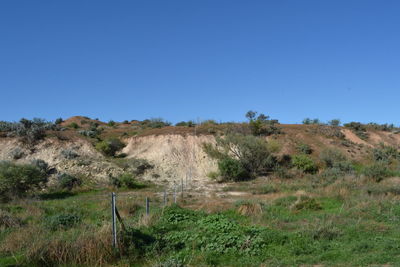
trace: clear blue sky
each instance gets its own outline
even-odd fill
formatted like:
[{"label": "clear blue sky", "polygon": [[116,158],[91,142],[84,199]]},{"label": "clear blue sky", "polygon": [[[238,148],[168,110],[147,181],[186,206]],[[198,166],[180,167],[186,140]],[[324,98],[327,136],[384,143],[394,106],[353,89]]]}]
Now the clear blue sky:
[{"label": "clear blue sky", "polygon": [[39,117],[49,119],[81,115],[108,120],[142,119],[154,117],[162,117],[173,122],[199,118],[226,121],[244,121],[244,113],[250,109],[262,112],[285,123],[299,123],[306,117],[319,118],[324,121],[339,117],[342,121],[385,122],[400,124],[399,107],[400,81],[400,1],[396,0],[204,0],[144,0],[138,1],[66,0],[62,1],[2,0],[0,4],[0,120],[18,120],[22,117]]}]

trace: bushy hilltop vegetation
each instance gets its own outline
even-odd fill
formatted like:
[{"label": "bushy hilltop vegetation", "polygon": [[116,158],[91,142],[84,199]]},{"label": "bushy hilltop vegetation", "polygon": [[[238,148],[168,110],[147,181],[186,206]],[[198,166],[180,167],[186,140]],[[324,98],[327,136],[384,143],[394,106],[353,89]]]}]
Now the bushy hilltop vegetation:
[{"label": "bushy hilltop vegetation", "polygon": [[[337,118],[323,124],[317,119],[305,119],[302,125],[284,125],[262,114],[250,110],[245,116],[248,121],[239,123],[219,123],[213,120],[180,122],[175,125],[161,119],[153,119],[141,121],[105,122],[85,117],[74,117],[67,120],[59,119],[53,122],[37,119],[14,122],[0,122],[0,137],[4,139],[17,138],[22,149],[15,147],[9,161],[0,162],[0,266],[81,266],[110,265],[125,266],[133,264],[147,266],[302,266],[306,265],[339,266],[393,265],[400,263],[400,234],[398,226],[400,222],[400,175],[399,128],[386,124],[352,122],[343,124]],[[127,157],[122,151],[128,138],[170,134],[177,135],[214,135],[214,142],[205,142],[201,149],[217,164],[217,169],[209,171],[207,179],[223,186],[210,196],[188,192],[179,197],[178,205],[163,205],[160,188],[153,184],[145,183],[139,179],[145,171],[155,167],[145,159]],[[87,177],[61,172],[43,160],[21,161],[27,148],[33,151],[46,138],[72,143],[79,138],[87,141],[108,160],[121,167],[125,171],[117,176],[110,176],[108,183],[96,184]],[[117,191],[120,195],[118,207],[125,226],[119,229],[119,248],[111,249],[109,191]],[[144,214],[144,197],[153,199],[151,215]],[[64,160],[72,160],[80,156],[73,150],[62,150]]]}]

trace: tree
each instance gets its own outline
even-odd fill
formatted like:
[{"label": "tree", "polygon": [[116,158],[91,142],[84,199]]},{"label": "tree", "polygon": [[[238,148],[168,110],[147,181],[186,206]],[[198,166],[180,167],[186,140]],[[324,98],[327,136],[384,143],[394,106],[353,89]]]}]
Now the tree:
[{"label": "tree", "polygon": [[333,119],[329,121],[328,124],[332,126],[339,126],[341,123],[342,122],[338,119]]}]

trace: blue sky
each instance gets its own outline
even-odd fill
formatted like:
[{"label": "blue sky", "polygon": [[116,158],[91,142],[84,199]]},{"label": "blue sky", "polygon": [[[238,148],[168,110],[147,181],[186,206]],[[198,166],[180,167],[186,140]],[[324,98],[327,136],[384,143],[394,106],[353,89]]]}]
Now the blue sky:
[{"label": "blue sky", "polygon": [[22,117],[39,117],[49,119],[82,115],[105,120],[125,120],[161,117],[173,122],[192,119],[214,119],[220,121],[242,121],[247,110],[257,110],[286,123],[300,123],[304,117],[318,118],[324,121],[339,117],[342,121],[391,122],[399,125],[398,107],[400,91],[400,1],[392,0],[259,0],[159,0],[126,1],[78,0],[59,1],[1,0],[0,6],[0,120],[18,120]]}]

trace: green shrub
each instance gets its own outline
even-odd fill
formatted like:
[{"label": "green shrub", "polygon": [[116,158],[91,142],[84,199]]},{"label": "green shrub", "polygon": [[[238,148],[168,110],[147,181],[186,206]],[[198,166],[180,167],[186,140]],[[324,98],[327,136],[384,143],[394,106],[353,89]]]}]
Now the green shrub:
[{"label": "green shrub", "polygon": [[57,118],[55,121],[55,124],[58,125],[60,125],[63,121],[64,120],[60,117],[61,118]]},{"label": "green shrub", "polygon": [[122,187],[132,189],[139,189],[144,187],[144,185],[140,183],[137,182],[135,176],[132,174],[128,173],[124,173],[116,178],[111,178],[111,184],[116,187]]},{"label": "green shrub", "polygon": [[196,126],[196,123],[194,121],[190,120],[189,121],[185,122],[187,121],[182,121],[175,124],[175,126],[181,126],[192,127]]},{"label": "green shrub", "polygon": [[321,210],[322,208],[320,204],[313,198],[308,197],[304,196],[301,196],[299,200],[295,203],[294,208],[294,209],[299,210]]},{"label": "green shrub", "polygon": [[82,219],[80,215],[71,213],[62,213],[60,214],[52,215],[45,218],[45,219],[44,223],[46,227],[53,231],[61,229],[67,229],[71,228],[80,223]]},{"label": "green shrub", "polygon": [[115,121],[111,120],[106,124],[111,127],[112,127],[116,125]]},{"label": "green shrub", "polygon": [[221,175],[221,176],[227,180],[239,181],[250,177],[248,173],[243,167],[240,161],[229,157],[225,158],[218,161],[218,168]]},{"label": "green shrub", "polygon": [[73,122],[69,124],[68,127],[75,129],[78,129],[79,127],[79,125],[75,122]]},{"label": "green shrub", "polygon": [[57,177],[58,181],[59,187],[63,189],[71,190],[75,187],[77,187],[81,185],[82,184],[82,180],[76,177],[65,173],[61,173],[60,175],[59,173]]},{"label": "green shrub", "polygon": [[396,148],[389,146],[386,145],[382,143],[378,148],[374,148],[372,154],[373,152],[373,157],[375,161],[380,162],[387,163],[385,164],[390,164],[391,162],[400,158],[400,154],[398,150]]},{"label": "green shrub", "polygon": [[[238,134],[228,134],[223,138],[217,137],[216,139],[217,145],[209,144],[203,144],[204,151],[211,157],[220,161],[230,157],[240,163],[242,169],[243,169],[251,176],[262,175],[272,171],[275,167],[277,163],[276,157],[269,151],[266,141],[260,138],[254,136],[248,135],[247,136]],[[229,161],[230,166],[233,166],[233,161]]]},{"label": "green shrub", "polygon": [[302,123],[307,125],[312,124],[321,124],[320,120],[316,118],[315,119],[305,118],[302,122]]},{"label": "green shrub", "polygon": [[71,149],[67,148],[69,149],[66,149],[62,150],[60,154],[66,159],[74,159],[78,157],[79,157],[79,155],[75,150]]},{"label": "green shrub", "polygon": [[375,163],[364,168],[363,173],[366,176],[373,179],[377,182],[379,182],[383,180],[383,179],[392,175],[392,173],[390,169],[384,164],[380,163]]},{"label": "green shrub", "polygon": [[213,180],[216,180],[220,177],[220,173],[215,171],[210,171],[212,172],[207,173],[207,177],[208,177]]},{"label": "green shrub", "polygon": [[116,152],[120,150],[125,146],[119,139],[113,138],[114,139],[110,139],[102,141],[96,144],[96,149],[103,153],[104,155],[109,156],[114,156]]},{"label": "green shrub", "polygon": [[13,136],[20,137],[21,141],[27,144],[33,144],[40,140],[44,138],[46,134],[46,130],[59,130],[56,124],[42,120],[44,119],[35,118],[32,120],[22,119],[18,122],[10,122],[0,121],[0,131],[8,132],[8,136]]},{"label": "green shrub", "polygon": [[29,191],[42,186],[47,182],[47,175],[41,170],[35,166],[26,164],[17,164],[9,162],[0,162],[0,198],[6,199],[11,196],[15,196],[20,197],[25,195]]},{"label": "green shrub", "polygon": [[31,160],[31,165],[32,165],[39,169],[42,173],[47,174],[48,174],[52,171],[51,170],[49,167],[48,163],[41,159],[33,159],[35,160]]},{"label": "green shrub", "polygon": [[297,149],[300,153],[304,154],[308,154],[307,155],[312,153],[313,150],[312,149],[308,144],[299,144],[297,147]]},{"label": "green shrub", "polygon": [[316,165],[312,159],[306,155],[294,155],[292,159],[292,163],[297,169],[301,170],[306,173],[313,173],[317,172],[318,169]]},{"label": "green shrub", "polygon": [[126,171],[128,171],[134,174],[135,176],[139,176],[144,174],[147,170],[154,168],[154,165],[149,162],[148,160],[140,158],[124,158],[124,157],[120,155],[122,154],[118,155],[119,160],[116,161],[117,164]]},{"label": "green shrub", "polygon": [[342,122],[338,119],[333,119],[329,121],[328,124],[332,126],[339,126],[341,123]]},{"label": "green shrub", "polygon": [[171,124],[171,123],[161,118],[153,118],[151,119],[149,121],[149,119],[142,121],[141,124],[143,127],[156,128],[160,128],[168,126],[172,125]]},{"label": "green shrub", "polygon": [[249,126],[252,134],[256,136],[264,135],[267,136],[274,134],[281,134],[281,130],[275,125],[279,123],[278,120],[270,120],[269,117],[261,113],[257,116],[258,112],[253,111],[249,111],[246,113],[246,117],[249,121]]},{"label": "green shrub", "polygon": [[350,129],[359,137],[364,140],[367,140],[369,136],[367,132],[367,129],[365,125],[359,122],[352,122],[344,124],[344,127],[346,127]]},{"label": "green shrub", "polygon": [[14,149],[10,151],[10,156],[13,160],[17,160],[20,159],[25,156],[25,155],[24,151],[20,148],[19,147],[15,147]]},{"label": "green shrub", "polygon": [[324,149],[320,154],[319,158],[326,166],[326,167],[330,168],[334,166],[335,164],[339,162],[346,161],[346,157],[344,156],[340,150],[336,149]]}]

